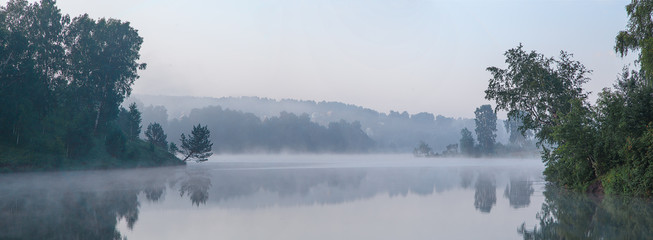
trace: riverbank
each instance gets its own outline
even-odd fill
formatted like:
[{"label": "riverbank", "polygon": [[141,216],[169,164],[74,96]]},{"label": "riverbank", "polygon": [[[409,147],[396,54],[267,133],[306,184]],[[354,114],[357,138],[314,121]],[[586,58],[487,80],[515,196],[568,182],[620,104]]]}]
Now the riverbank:
[{"label": "riverbank", "polygon": [[[134,140],[125,145],[124,150],[117,155],[109,154],[104,145],[95,143],[88,151],[86,155],[82,157],[66,157],[64,153],[46,152],[40,152],[22,148],[0,145],[0,173],[15,172],[46,171],[90,170],[107,169],[118,169],[148,167],[170,166],[185,165],[185,163],[171,153],[150,144],[141,140]],[[93,140],[94,143],[100,140]]]}]

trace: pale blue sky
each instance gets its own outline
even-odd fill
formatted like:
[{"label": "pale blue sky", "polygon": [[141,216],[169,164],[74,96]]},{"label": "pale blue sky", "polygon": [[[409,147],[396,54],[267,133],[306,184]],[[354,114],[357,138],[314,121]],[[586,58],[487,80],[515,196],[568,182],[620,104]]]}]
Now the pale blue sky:
[{"label": "pale blue sky", "polygon": [[528,50],[536,50],[549,56],[557,55],[561,49],[570,52],[588,68],[594,70],[587,88],[595,93],[612,84],[623,65],[633,61],[620,59],[613,52],[615,34],[625,28],[627,20],[624,7],[629,1],[541,1],[537,0],[509,1],[279,1],[270,0],[240,1],[61,0],[57,2],[62,12],[77,15],[85,12],[94,17],[112,17],[131,22],[143,37],[142,60],[149,65],[134,86],[134,93],[222,97],[227,96],[249,96],[336,101],[354,104],[385,112],[395,110],[415,113],[425,111],[454,117],[471,117],[475,108],[486,103],[483,92],[490,76],[484,69],[489,66],[504,66],[503,52],[522,43]]}]

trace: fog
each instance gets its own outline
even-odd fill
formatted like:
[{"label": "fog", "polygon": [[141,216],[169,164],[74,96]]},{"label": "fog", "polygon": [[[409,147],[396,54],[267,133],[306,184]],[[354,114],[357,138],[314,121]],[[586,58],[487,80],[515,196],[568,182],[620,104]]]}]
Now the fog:
[{"label": "fog", "polygon": [[[465,159],[420,160],[407,155],[279,155],[272,157],[265,155],[239,155],[215,157],[204,163],[192,163],[185,167],[122,170],[11,174],[0,176],[0,192],[4,193],[0,200],[0,238],[47,238],[51,236],[67,239],[109,239],[116,235],[133,239],[152,238],[173,239],[181,237],[191,225],[198,229],[183,238],[194,239],[216,236],[257,239],[257,234],[272,234],[273,238],[282,237],[281,233],[295,232],[297,238],[308,237],[302,234],[345,230],[338,224],[350,221],[362,228],[341,233],[342,237],[372,234],[363,222],[371,224],[385,224],[403,221],[400,215],[386,223],[378,222],[377,215],[364,209],[376,206],[384,209],[381,213],[389,217],[422,198],[434,198],[437,207],[443,212],[448,205],[452,210],[465,212],[471,217],[492,213],[495,219],[513,218],[508,228],[513,229],[522,224],[521,219],[532,218],[538,204],[531,206],[531,201],[542,202],[541,195],[533,195],[533,190],[542,188],[541,163],[535,160],[498,160],[493,162]],[[298,212],[308,208],[326,215],[325,208],[334,208],[331,216],[325,215],[303,223],[311,227],[306,229],[292,223],[308,216]],[[252,213],[260,225],[253,232],[233,225]],[[206,218],[224,221],[223,217],[231,219],[232,230],[224,232],[214,232],[217,222],[200,219]],[[408,228],[377,232],[386,238],[408,233]],[[331,229],[325,225],[322,230],[310,233],[310,229],[330,221],[336,229]],[[270,217],[283,219],[289,213],[295,220],[268,222]],[[225,211],[246,211],[228,217],[223,215]],[[368,206],[357,211],[345,210],[360,204]],[[465,205],[458,205],[459,198],[464,198]],[[177,227],[167,226],[173,221]],[[161,230],[150,231],[155,226]],[[418,239],[428,235],[416,235]],[[510,215],[515,210],[520,213]],[[283,226],[293,226],[291,230]]]}]

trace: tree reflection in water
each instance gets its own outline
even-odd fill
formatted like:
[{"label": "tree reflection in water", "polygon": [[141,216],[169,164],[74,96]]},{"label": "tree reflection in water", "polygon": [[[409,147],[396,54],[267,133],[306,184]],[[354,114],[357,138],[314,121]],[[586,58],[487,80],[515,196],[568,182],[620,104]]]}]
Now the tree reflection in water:
[{"label": "tree reflection in water", "polygon": [[[169,197],[172,204],[183,204],[189,207],[208,205],[229,208],[256,209],[277,206],[285,207],[348,203],[373,198],[380,195],[409,199],[410,195],[428,196],[460,188],[474,190],[474,207],[482,213],[489,213],[497,201],[496,191],[497,183],[509,182],[506,195],[513,207],[528,205],[533,191],[530,182],[522,178],[507,179],[514,174],[474,167],[425,167],[315,168],[281,164],[264,167],[257,165],[219,163],[221,164],[168,168],[108,171],[93,171],[12,175],[0,175],[0,235],[0,239],[122,239],[122,234],[117,229],[124,224],[131,230],[139,219],[139,210],[143,202],[160,202]],[[191,202],[176,201],[178,197]]]},{"label": "tree reflection in water", "polygon": [[496,204],[496,185],[494,176],[492,174],[484,173],[480,173],[476,182],[475,187],[475,199],[474,204],[475,208],[482,212],[486,213],[490,212],[492,207]]},{"label": "tree reflection in water", "polygon": [[532,182],[528,178],[524,176],[514,177],[510,178],[510,182],[506,186],[506,188],[504,192],[504,196],[509,199],[509,204],[514,208],[521,208],[526,207],[530,204],[530,200],[531,196],[534,192],[534,190],[532,186]]},{"label": "tree reflection in water", "polygon": [[541,210],[536,216],[539,221],[539,226],[534,226],[531,231],[523,223],[518,229],[519,234],[525,239],[653,239],[653,204],[648,200],[636,198],[613,196],[607,196],[602,199],[557,188],[553,186],[547,186],[544,194],[546,198]]},{"label": "tree reflection in water", "polygon": [[474,172],[472,170],[466,169],[464,170],[462,170],[460,174],[461,182],[460,186],[465,189],[469,188],[470,187],[474,176]]},{"label": "tree reflection in water", "polygon": [[[209,190],[211,187],[211,176],[209,172],[205,169],[201,168],[196,168],[194,169],[187,169],[181,179],[178,179],[179,183],[179,191],[181,198],[185,195],[189,197],[191,201],[191,203],[199,207],[200,204],[205,204],[209,197]],[[174,182],[173,185],[174,188]]]},{"label": "tree reflection in water", "polygon": [[171,169],[157,169],[157,170],[68,172],[43,174],[5,175],[1,176],[0,197],[0,239],[122,239],[121,233],[116,229],[117,223],[124,220],[129,230],[133,228],[138,219],[140,205],[138,196],[142,191],[146,199],[150,201],[158,201],[165,191],[165,184],[167,177],[171,174]]}]

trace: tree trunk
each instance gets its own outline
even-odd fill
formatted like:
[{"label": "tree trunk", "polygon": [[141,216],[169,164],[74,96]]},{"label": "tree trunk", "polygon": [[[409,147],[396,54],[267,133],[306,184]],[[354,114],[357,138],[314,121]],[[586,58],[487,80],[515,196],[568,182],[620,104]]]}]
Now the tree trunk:
[{"label": "tree trunk", "polygon": [[96,134],[97,134],[97,129],[99,121],[101,111],[102,107],[102,103],[100,103],[100,106],[98,108],[95,121],[94,126],[93,133]]},{"label": "tree trunk", "polygon": [[97,134],[97,130],[99,122],[99,117],[100,119],[101,112],[104,106],[104,102],[106,98],[107,92],[106,87],[105,85],[102,89],[103,96],[101,100],[100,98],[100,101],[96,116],[93,132],[95,134]]},{"label": "tree trunk", "polygon": [[185,162],[189,159],[192,154],[193,153],[189,153],[182,161]]}]

